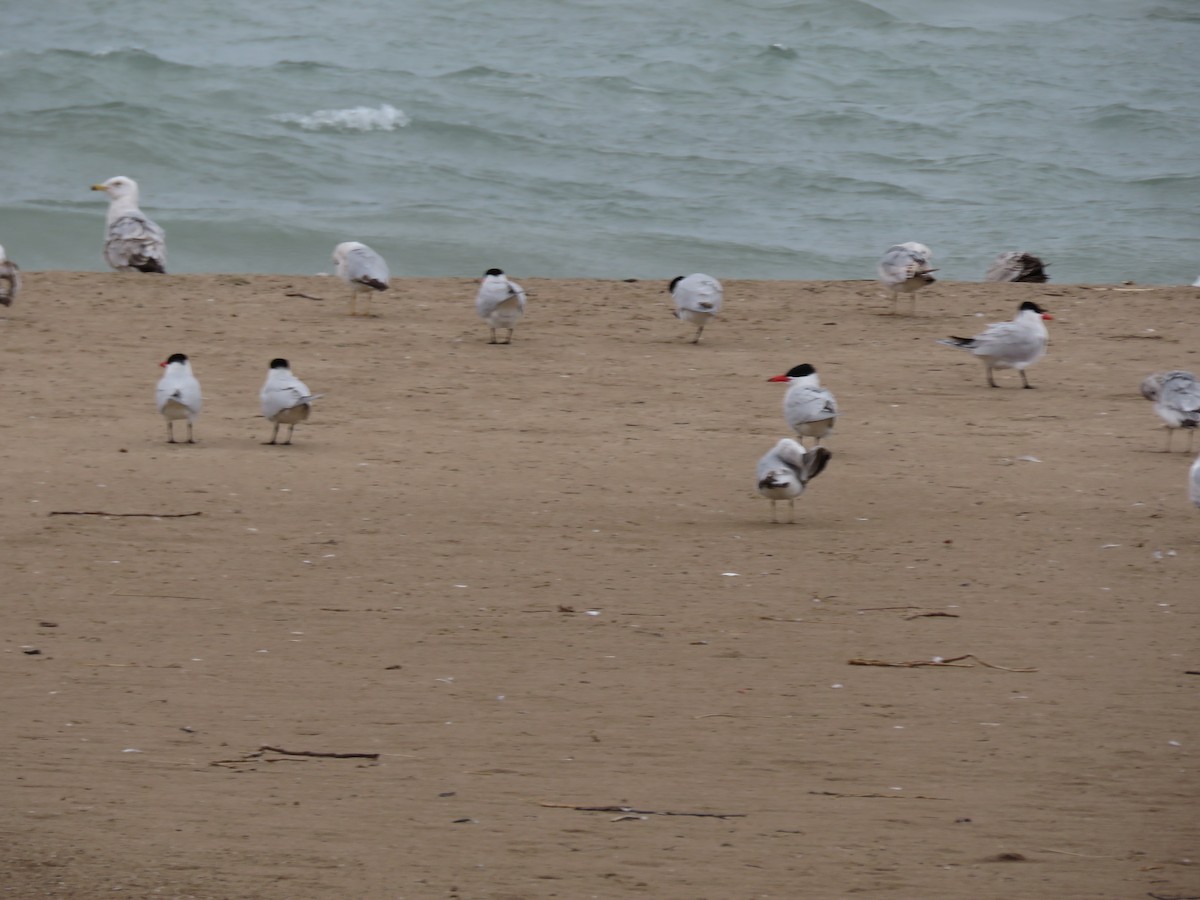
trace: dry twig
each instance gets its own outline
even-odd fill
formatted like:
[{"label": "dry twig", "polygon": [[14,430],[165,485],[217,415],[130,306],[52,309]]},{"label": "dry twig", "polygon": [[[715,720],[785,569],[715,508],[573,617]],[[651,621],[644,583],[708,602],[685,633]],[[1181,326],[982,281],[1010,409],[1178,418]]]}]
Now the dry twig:
[{"label": "dry twig", "polygon": [[850,665],[906,668],[927,667],[975,667],[970,663],[963,663],[962,660],[973,659],[980,665],[989,668],[1012,672],[1025,673],[1037,672],[1037,668],[1027,667],[1012,668],[987,663],[973,654],[967,654],[956,657],[937,660],[920,660],[904,662],[892,662],[881,660],[856,658],[848,661]]},{"label": "dry twig", "polygon": [[570,809],[578,811],[599,812],[610,812],[626,814],[714,818],[721,819],[747,817],[747,814],[737,813],[717,813],[647,810],[615,805],[605,806],[585,806],[569,804],[546,802],[539,802],[541,807]]},{"label": "dry twig", "polygon": [[199,516],[202,512],[174,513],[113,513],[101,511],[52,511],[47,514],[51,516],[60,515],[67,515],[113,517],[142,517],[169,518]]},{"label": "dry twig", "polygon": [[939,611],[932,611],[930,612],[918,613],[902,617],[905,620],[911,620],[926,617],[960,617],[959,614]]}]

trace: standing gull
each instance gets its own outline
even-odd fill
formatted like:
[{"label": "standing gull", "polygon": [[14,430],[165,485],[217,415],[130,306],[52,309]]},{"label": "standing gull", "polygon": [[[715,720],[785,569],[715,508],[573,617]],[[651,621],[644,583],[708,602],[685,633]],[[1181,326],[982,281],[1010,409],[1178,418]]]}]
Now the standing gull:
[{"label": "standing gull", "polygon": [[496,329],[507,328],[508,334],[504,344],[511,344],[514,328],[523,316],[526,302],[526,294],[519,284],[512,281],[499,268],[490,268],[483,277],[476,298],[476,308],[479,315],[491,328],[490,344],[497,344]]},{"label": "standing gull", "polygon": [[92,185],[92,191],[105,191],[110,198],[106,221],[106,233],[104,256],[111,267],[119,271],[138,271],[152,273],[165,273],[166,253],[164,230],[140,211],[138,184],[126,176],[116,176],[100,184]]},{"label": "standing gull", "polygon": [[893,315],[897,312],[899,293],[910,293],[911,297],[910,313],[915,314],[915,292],[922,287],[937,280],[930,274],[938,270],[928,266],[933,254],[927,246],[914,242],[908,242],[892,246],[886,251],[878,266],[879,280],[890,293],[893,303]]},{"label": "standing gull", "polygon": [[1200,426],[1200,386],[1192,373],[1180,370],[1152,373],[1144,379],[1141,385],[1141,395],[1155,403],[1155,411],[1164,423],[1167,431],[1167,443],[1165,452],[1170,452],[1174,430],[1187,429],[1189,434],[1187,452],[1191,452],[1195,433]]},{"label": "standing gull", "polygon": [[366,294],[364,315],[370,316],[370,298],[373,292],[388,290],[390,274],[387,264],[380,255],[366,245],[355,241],[339,243],[333,251],[333,258],[336,268],[336,274],[351,286],[350,315],[357,316],[357,298],[360,293]]},{"label": "standing gull", "polygon": [[767,381],[788,383],[789,387],[783,399],[783,410],[786,423],[801,437],[801,446],[803,437],[813,437],[817,446],[834,426],[838,412],[837,402],[831,392],[821,386],[815,368],[809,364],[799,364],[784,374],[772,377]]},{"label": "standing gull", "polygon": [[1045,283],[1049,280],[1045,270],[1046,263],[1036,255],[1023,251],[1011,251],[998,255],[984,275],[984,282],[1012,282]]},{"label": "standing gull", "polygon": [[0,305],[11,306],[20,290],[21,282],[19,270],[15,263],[8,259],[4,248],[0,245]]},{"label": "standing gull", "polygon": [[271,361],[266,380],[260,392],[262,415],[274,424],[272,439],[266,444],[276,444],[280,424],[289,425],[288,437],[282,444],[291,444],[294,425],[309,418],[312,403],[324,395],[311,393],[306,385],[293,374],[286,359],[276,358]]},{"label": "standing gull", "polygon": [[167,422],[168,442],[176,443],[173,432],[174,420],[187,419],[187,443],[193,443],[193,425],[201,410],[202,400],[200,385],[192,371],[189,359],[185,354],[175,353],[159,364],[166,369],[156,386],[156,406]]},{"label": "standing gull", "polygon": [[723,302],[723,289],[720,282],[708,275],[696,273],[686,276],[677,276],[670,283],[668,290],[672,295],[676,309],[675,315],[678,319],[697,325],[697,330],[695,336],[691,343],[698,344],[705,326],[720,313]]},{"label": "standing gull", "polygon": [[981,333],[971,338],[952,337],[937,340],[942,344],[960,349],[968,350],[981,359],[986,368],[988,382],[991,387],[998,387],[993,378],[993,370],[1011,368],[1019,371],[1025,388],[1031,388],[1024,370],[1041,359],[1045,352],[1048,340],[1048,333],[1043,320],[1051,320],[1052,316],[1035,303],[1027,301],[1021,304],[1015,318],[1011,321],[991,324]]},{"label": "standing gull", "polygon": [[821,473],[832,455],[826,448],[818,447],[808,451],[798,442],[789,438],[783,438],[762,457],[757,464],[757,488],[760,494],[771,501],[772,522],[777,522],[776,505],[777,500],[787,500],[789,504],[789,523],[794,523],[794,500],[804,493],[807,483]]}]

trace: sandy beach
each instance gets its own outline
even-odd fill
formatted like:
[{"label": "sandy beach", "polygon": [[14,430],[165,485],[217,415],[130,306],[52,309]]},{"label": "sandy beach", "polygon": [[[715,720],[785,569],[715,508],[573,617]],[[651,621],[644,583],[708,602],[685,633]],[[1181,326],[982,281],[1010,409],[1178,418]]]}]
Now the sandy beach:
[{"label": "sandy beach", "polygon": [[[1137,385],[1156,369],[1200,369],[1200,288],[939,283],[918,294],[915,316],[894,316],[875,282],[725,282],[725,312],[694,347],[661,282],[543,280],[514,272],[531,299],[511,346],[493,346],[473,309],[474,279],[395,279],[367,317],[349,317],[346,285],[327,277],[27,272],[18,302],[0,313],[4,368],[4,571],[0,825],[0,897],[244,900],[648,898],[1114,898],[1200,895],[1200,512],[1186,500],[1186,434],[1166,454],[1163,428]],[[828,468],[797,503],[795,525],[775,524],[753,485],[756,459],[786,432],[776,375],[806,361],[842,405]],[[1010,371],[990,390],[978,360],[934,342],[1011,318],[1024,299],[1052,312],[1050,348],[1023,391]],[[321,399],[291,446],[264,446],[272,428],[258,414],[258,391],[272,357],[284,357]],[[170,445],[152,399],[162,359],[187,352],[206,395],[194,445]]]}]

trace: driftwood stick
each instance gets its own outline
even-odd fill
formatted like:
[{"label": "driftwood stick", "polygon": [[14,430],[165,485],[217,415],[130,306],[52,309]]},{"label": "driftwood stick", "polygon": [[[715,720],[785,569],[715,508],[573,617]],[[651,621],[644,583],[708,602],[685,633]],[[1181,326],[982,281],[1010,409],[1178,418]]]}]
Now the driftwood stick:
[{"label": "driftwood stick", "polygon": [[949,798],[942,798],[919,795],[905,795],[897,793],[890,794],[878,793],[844,793],[828,791],[815,791],[809,790],[807,794],[840,798],[873,799],[910,799],[944,801],[948,801]]},{"label": "driftwood stick", "polygon": [[599,812],[610,812],[641,815],[678,816],[713,818],[721,819],[747,817],[748,814],[738,813],[718,813],[648,810],[616,805],[600,806],[586,806],[570,804],[547,802],[540,802],[541,807],[570,809],[578,811]]},{"label": "driftwood stick", "polygon": [[265,752],[271,752],[283,755],[343,759],[352,758],[375,759],[380,758],[380,753],[361,753],[351,752],[347,753],[337,752],[307,751],[295,751],[267,745],[262,745],[254,755],[260,755]]},{"label": "driftwood stick", "polygon": [[1012,672],[1027,673],[1036,672],[1037,668],[1027,667],[1021,667],[1011,668],[988,663],[973,654],[966,654],[956,657],[939,660],[921,660],[902,662],[891,662],[882,660],[854,658],[847,662],[851,665],[906,668],[927,667],[975,667],[970,663],[964,663],[963,660],[972,659],[982,666]]},{"label": "driftwood stick", "polygon": [[284,296],[302,298],[320,302],[324,302],[324,298],[316,297],[299,292],[287,292]]},{"label": "driftwood stick", "polygon": [[932,611],[903,616],[903,620],[912,620],[925,617],[952,617],[956,618],[961,616],[958,614],[939,611]]},{"label": "driftwood stick", "polygon": [[188,517],[203,515],[200,511],[184,513],[113,513],[101,511],[52,511],[47,514],[51,516],[62,515],[117,517],[144,517],[165,518]]}]

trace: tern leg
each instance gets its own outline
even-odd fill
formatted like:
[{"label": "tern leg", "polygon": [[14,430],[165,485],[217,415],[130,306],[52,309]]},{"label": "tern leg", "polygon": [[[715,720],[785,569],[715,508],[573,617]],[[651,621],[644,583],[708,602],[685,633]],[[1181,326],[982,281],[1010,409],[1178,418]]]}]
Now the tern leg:
[{"label": "tern leg", "polygon": [[993,373],[993,369],[991,366],[987,366],[987,377],[989,385],[994,388],[998,387],[994,380]]},{"label": "tern leg", "polygon": [[773,523],[777,523],[776,505],[776,501],[772,498],[770,501],[772,520]]},{"label": "tern leg", "polygon": [[1192,450],[1193,445],[1194,435],[1196,430],[1194,427],[1191,429],[1189,429],[1188,436],[1188,448],[1187,452],[1190,454]]},{"label": "tern leg", "polygon": [[193,436],[193,424],[189,421],[187,424],[187,443],[195,443]]},{"label": "tern leg", "polygon": [[274,425],[271,440],[265,443],[272,445],[276,443],[276,440],[279,429],[279,423],[275,422]]},{"label": "tern leg", "polygon": [[795,524],[794,502],[794,498],[789,498],[789,524]]},{"label": "tern leg", "polygon": [[290,445],[292,442],[292,437],[294,430],[294,424],[289,424],[289,429],[286,441],[281,442],[285,445]]},{"label": "tern leg", "polygon": [[1033,389],[1033,386],[1029,384],[1024,369],[1019,370],[1023,383],[1023,387],[1026,389]]},{"label": "tern leg", "polygon": [[506,339],[503,343],[507,344],[511,344],[513,336],[514,330],[513,328],[507,328],[507,335]]},{"label": "tern leg", "polygon": [[497,344],[498,342],[496,336],[496,328],[491,328],[491,339],[489,340],[489,344]]},{"label": "tern leg", "polygon": [[695,337],[691,343],[695,345],[699,343],[701,338],[702,333],[704,329],[704,325],[702,323],[698,328]]},{"label": "tern leg", "polygon": [[168,438],[168,443],[176,443],[173,434],[173,420],[167,420]]}]

